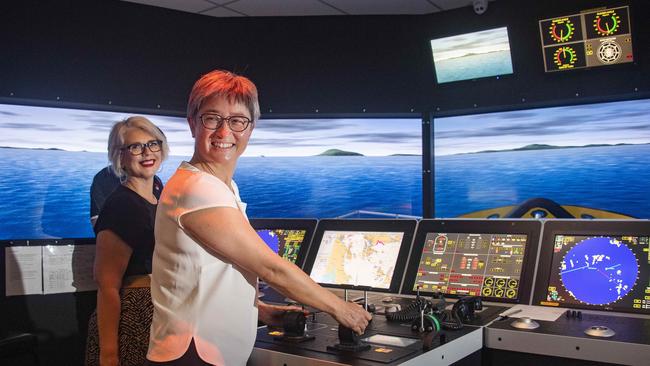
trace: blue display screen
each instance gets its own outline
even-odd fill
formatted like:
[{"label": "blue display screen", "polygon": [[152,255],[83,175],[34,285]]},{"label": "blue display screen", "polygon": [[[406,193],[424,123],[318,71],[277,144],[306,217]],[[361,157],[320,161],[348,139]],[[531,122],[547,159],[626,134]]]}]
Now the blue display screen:
[{"label": "blue display screen", "polygon": [[555,235],[552,266],[546,297],[546,303],[560,305],[574,305],[611,310],[635,311],[650,312],[650,301],[645,298],[650,293],[649,278],[650,261],[649,257],[650,237],[644,236],[597,236]]}]

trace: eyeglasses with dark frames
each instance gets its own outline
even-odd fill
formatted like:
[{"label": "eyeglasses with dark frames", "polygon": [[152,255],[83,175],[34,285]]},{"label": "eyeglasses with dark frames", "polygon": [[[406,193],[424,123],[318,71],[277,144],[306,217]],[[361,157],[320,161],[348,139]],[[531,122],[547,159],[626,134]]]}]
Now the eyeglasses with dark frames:
[{"label": "eyeglasses with dark frames", "polygon": [[127,150],[133,155],[139,155],[143,153],[145,148],[148,148],[152,152],[156,152],[160,151],[162,147],[163,141],[159,140],[152,140],[146,143],[136,143],[125,146],[120,149],[123,150]]},{"label": "eyeglasses with dark frames", "polygon": [[224,117],[218,114],[214,113],[203,113],[199,118],[205,129],[214,130],[220,129],[224,122],[225,121],[232,132],[242,132],[247,129],[252,122],[248,117],[242,116],[234,116]]}]

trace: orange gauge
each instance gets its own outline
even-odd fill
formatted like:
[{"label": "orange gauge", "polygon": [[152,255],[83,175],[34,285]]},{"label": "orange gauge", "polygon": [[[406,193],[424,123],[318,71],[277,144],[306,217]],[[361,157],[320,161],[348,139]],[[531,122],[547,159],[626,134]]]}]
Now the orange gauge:
[{"label": "orange gauge", "polygon": [[552,20],[549,29],[549,33],[551,37],[555,42],[559,43],[563,43],[572,40],[575,33],[575,26],[570,18],[560,18]]},{"label": "orange gauge", "polygon": [[620,27],[621,23],[621,19],[619,15],[613,10],[602,12],[596,15],[593,21],[593,25],[596,32],[601,36],[610,36],[616,34]]},{"label": "orange gauge", "polygon": [[554,54],[554,62],[558,69],[572,68],[577,61],[578,57],[577,53],[574,48],[568,46],[564,46],[557,49]]}]

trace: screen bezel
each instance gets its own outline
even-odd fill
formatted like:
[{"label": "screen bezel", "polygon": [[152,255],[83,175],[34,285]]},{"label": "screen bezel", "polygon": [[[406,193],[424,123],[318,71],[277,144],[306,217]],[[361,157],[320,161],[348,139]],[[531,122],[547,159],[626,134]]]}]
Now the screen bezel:
[{"label": "screen bezel", "polygon": [[[411,285],[416,279],[422,250],[424,246],[426,235],[431,232],[442,233],[511,234],[527,235],[528,240],[523,262],[519,288],[519,296],[515,299],[511,299],[488,297],[481,297],[486,301],[504,303],[520,303],[529,304],[534,273],[542,226],[541,221],[528,219],[425,219],[419,223],[400,294],[416,295],[417,291],[413,290]],[[433,295],[434,291],[419,291],[423,295]],[[463,296],[449,294],[444,297],[458,298]]]},{"label": "screen bezel", "polygon": [[251,218],[249,221],[252,227],[256,230],[272,230],[276,229],[291,230],[304,230],[306,231],[304,240],[300,247],[296,260],[294,264],[302,269],[306,257],[309,250],[318,221],[317,219],[289,218]]},{"label": "screen bezel", "polygon": [[[546,302],[548,283],[550,279],[555,235],[598,236],[650,236],[650,220],[552,220],[544,223],[540,254],[538,264],[538,269],[535,284],[532,305],[555,307]],[[606,311],[642,314],[650,314],[650,310],[625,308],[615,306],[605,307],[594,305],[561,303],[556,307]]]},{"label": "screen bezel", "polygon": [[392,280],[388,289],[371,287],[348,285],[341,285],[321,283],[322,287],[362,290],[377,292],[381,292],[398,293],[403,276],[417,222],[416,220],[402,219],[321,219],[318,224],[307,259],[303,268],[306,273],[310,274],[315,262],[319,247],[324,235],[325,231],[368,231],[391,232],[400,232],[404,234],[396,262]]}]

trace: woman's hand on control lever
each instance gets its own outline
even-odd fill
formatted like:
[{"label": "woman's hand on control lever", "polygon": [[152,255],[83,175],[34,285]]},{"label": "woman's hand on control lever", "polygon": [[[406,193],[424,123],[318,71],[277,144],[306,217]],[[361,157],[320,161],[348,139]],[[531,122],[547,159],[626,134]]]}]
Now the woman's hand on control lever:
[{"label": "woman's hand on control lever", "polygon": [[333,315],[339,324],[351,329],[357,334],[362,335],[369,322],[372,318],[371,314],[366,311],[358,304],[341,300],[342,305],[337,307],[337,311]]}]

